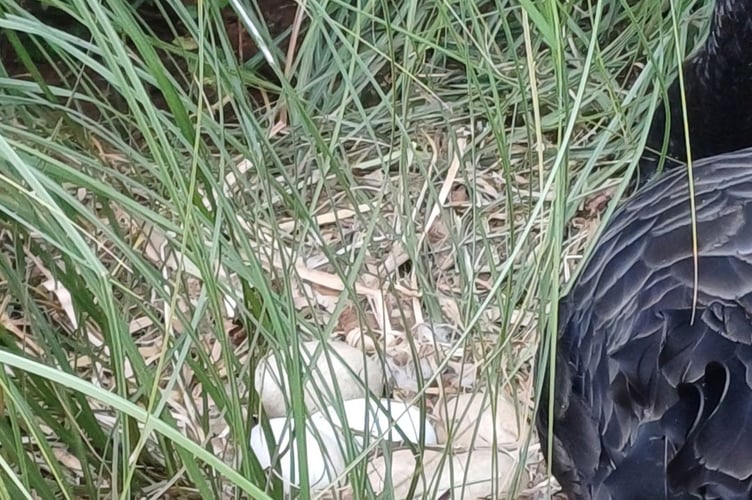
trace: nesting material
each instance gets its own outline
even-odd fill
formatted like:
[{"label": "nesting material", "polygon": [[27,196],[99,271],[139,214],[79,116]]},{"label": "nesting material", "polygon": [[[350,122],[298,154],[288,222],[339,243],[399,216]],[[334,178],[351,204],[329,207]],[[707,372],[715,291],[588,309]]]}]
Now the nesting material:
[{"label": "nesting material", "polygon": [[[488,448],[453,454],[447,451],[431,450],[424,450],[422,469],[417,466],[413,453],[406,449],[396,451],[390,456],[381,456],[370,462],[368,473],[369,480],[376,493],[389,493],[391,498],[407,498],[414,475],[419,474],[420,478],[417,482],[417,488],[413,493],[413,498],[506,498],[512,487],[517,462],[511,455]],[[524,485],[527,479],[523,469],[520,479]],[[391,471],[391,477],[387,477],[387,471]]]},{"label": "nesting material", "polygon": [[[380,361],[367,356],[361,351],[343,342],[337,341],[323,342],[314,341],[303,343],[300,347],[301,358],[306,366],[302,372],[308,376],[304,388],[305,406],[310,414],[337,401],[345,401],[365,397],[369,392],[379,397],[384,391],[384,372]],[[257,366],[255,377],[255,386],[267,415],[273,417],[287,415],[290,407],[289,384],[286,371],[273,352]]]}]

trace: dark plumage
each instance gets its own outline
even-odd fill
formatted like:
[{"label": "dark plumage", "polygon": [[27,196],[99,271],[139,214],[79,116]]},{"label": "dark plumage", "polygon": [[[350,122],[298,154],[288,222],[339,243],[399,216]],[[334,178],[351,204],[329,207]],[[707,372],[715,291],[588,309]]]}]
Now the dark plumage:
[{"label": "dark plumage", "polygon": [[[695,303],[695,265],[687,172],[684,167],[665,173],[645,186],[615,212],[568,296],[560,304],[552,416],[548,410],[549,381],[546,376],[537,422],[542,448],[547,451],[549,421],[553,416],[552,470],[570,499],[656,499],[665,498],[752,499],[752,149],[738,149],[752,145],[752,101],[752,56],[752,0],[718,0],[705,49],[686,64],[693,158],[707,157],[693,164],[697,227],[697,285]],[[671,151],[681,159],[684,153],[680,110],[673,119]],[[646,173],[657,158],[645,153],[642,166]],[[652,129],[662,128],[663,115],[658,115]]]},{"label": "dark plumage", "polygon": [[[698,162],[695,171],[697,213],[699,285],[694,324],[692,318],[694,272],[689,197],[685,171],[676,170],[651,183],[616,212],[570,294],[561,303],[555,386],[553,471],[570,498],[625,499],[677,498],[750,498],[752,482],[752,148]],[[544,394],[537,422],[543,448],[547,447],[547,390]]]},{"label": "dark plumage", "polygon": [[[687,120],[692,156],[693,160],[704,158],[752,146],[752,34],[752,0],[717,0],[711,21],[709,34],[704,44],[683,66]],[[656,172],[666,133],[667,116],[669,124],[666,162],[663,168],[672,168],[683,164],[687,159],[683,114],[679,81],[677,78],[668,89],[668,114],[663,103],[659,103],[652,121],[640,170],[639,184],[643,184]]]}]

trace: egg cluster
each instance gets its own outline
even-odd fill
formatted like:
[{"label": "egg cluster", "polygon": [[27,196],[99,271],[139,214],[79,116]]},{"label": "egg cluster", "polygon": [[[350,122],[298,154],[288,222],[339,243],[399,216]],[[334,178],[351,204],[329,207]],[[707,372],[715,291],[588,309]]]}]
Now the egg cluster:
[{"label": "egg cluster", "polygon": [[375,394],[382,394],[384,387],[384,373],[380,362],[366,356],[360,351],[342,342],[307,342],[300,347],[301,356],[307,368],[307,379],[304,383],[304,404],[308,414],[305,427],[305,456],[300,456],[293,420],[287,416],[291,405],[290,400],[289,379],[273,354],[268,357],[256,369],[256,387],[266,414],[270,416],[268,432],[259,424],[251,430],[251,448],[262,467],[274,469],[279,473],[286,492],[300,484],[299,469],[302,461],[306,462],[310,488],[317,491],[338,482],[344,477],[347,465],[364,453],[369,453],[385,446],[408,443],[423,446],[437,445],[436,430],[418,408],[396,400],[378,398]]}]

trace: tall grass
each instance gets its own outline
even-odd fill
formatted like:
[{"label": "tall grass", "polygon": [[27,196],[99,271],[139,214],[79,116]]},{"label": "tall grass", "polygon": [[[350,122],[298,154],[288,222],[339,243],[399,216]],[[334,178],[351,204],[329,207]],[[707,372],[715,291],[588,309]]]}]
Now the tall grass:
[{"label": "tall grass", "polygon": [[[46,12],[21,0],[0,0],[0,42],[19,64],[0,66],[0,304],[0,356],[4,414],[0,422],[1,498],[261,497],[282,494],[248,451],[248,432],[260,407],[253,380],[256,363],[268,351],[278,352],[291,375],[291,401],[301,401],[305,374],[301,358],[286,347],[341,334],[342,315],[354,311],[362,330],[383,347],[385,333],[366,321],[375,314],[355,285],[368,276],[391,302],[388,321],[396,330],[412,328],[418,319],[436,329],[448,322],[456,333],[447,349],[479,373],[473,390],[500,391],[518,402],[516,419],[528,435],[521,442],[515,497],[535,486],[541,477],[523,481],[522,468],[534,466],[537,445],[529,425],[534,405],[534,358],[543,332],[545,354],[556,326],[556,301],[607,213],[587,212],[591,199],[609,191],[613,208],[631,175],[652,114],[684,54],[696,45],[710,7],[693,0],[673,0],[682,23],[676,45],[670,13],[659,1],[472,1],[306,0],[303,7],[306,30],[292,34],[298,50],[291,59],[277,47],[252,2],[229,2],[260,51],[246,63],[237,61],[217,3],[168,1],[136,9],[138,2],[73,0],[44,2],[77,22],[59,27],[42,22]],[[343,288],[329,309],[313,294],[311,281],[296,272],[307,265],[339,277]],[[411,397],[425,408],[449,363],[445,357]],[[373,496],[365,481],[367,457],[361,456],[347,472],[357,498]],[[398,269],[387,269],[384,259],[398,248],[406,256]],[[354,213],[323,224],[319,216],[346,208]],[[292,418],[300,426],[306,417],[303,405],[293,403]],[[143,18],[145,11],[165,19]]]}]

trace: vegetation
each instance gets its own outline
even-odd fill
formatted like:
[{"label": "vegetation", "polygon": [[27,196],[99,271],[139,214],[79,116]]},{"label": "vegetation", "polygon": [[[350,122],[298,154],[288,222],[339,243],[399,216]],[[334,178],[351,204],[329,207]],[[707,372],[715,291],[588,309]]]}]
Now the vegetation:
[{"label": "vegetation", "polygon": [[[549,488],[530,420],[535,401],[534,362],[541,338],[547,354],[556,322],[556,301],[628,183],[654,110],[685,55],[699,42],[712,5],[695,0],[646,1],[306,0],[292,21],[269,30],[261,20],[281,10],[280,2],[225,2],[46,0],[42,2],[0,0],[0,357],[4,415],[0,422],[0,498],[219,498],[279,496],[246,445],[255,414],[264,418],[254,386],[254,368],[264,353],[279,352],[290,375],[302,374],[301,359],[285,348],[305,340],[337,337],[374,350],[394,365],[395,349],[405,355],[399,367],[429,366],[430,370],[405,370],[397,394],[436,416],[450,394],[469,391],[501,392],[517,403],[513,418],[521,430],[516,456],[513,498]],[[347,471],[356,497],[373,496],[365,482],[366,456]],[[292,378],[292,398],[301,396],[303,375]],[[306,417],[298,404],[291,417],[299,423]]]}]

